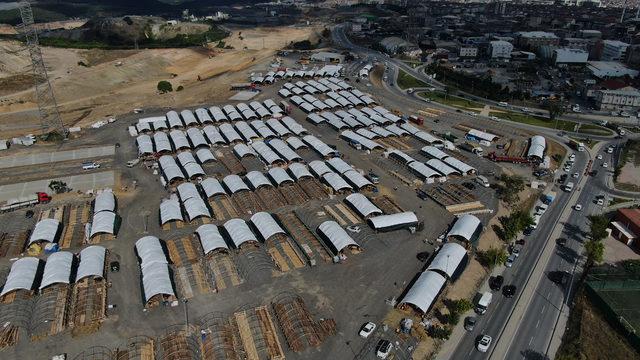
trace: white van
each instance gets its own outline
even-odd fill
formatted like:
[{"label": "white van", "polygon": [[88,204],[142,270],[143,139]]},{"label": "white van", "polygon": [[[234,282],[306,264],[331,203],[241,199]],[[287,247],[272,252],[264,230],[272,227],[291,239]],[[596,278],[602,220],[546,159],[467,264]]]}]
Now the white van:
[{"label": "white van", "polygon": [[484,292],[478,301],[476,305],[475,310],[479,315],[485,314],[492,300],[492,293],[490,292]]},{"label": "white van", "polygon": [[566,192],[571,192],[573,190],[574,184],[573,182],[567,182],[569,183],[565,184],[564,189]]},{"label": "white van", "polygon": [[489,181],[488,180],[485,176],[479,175],[476,178],[476,182],[480,184],[485,187],[489,187],[490,185]]},{"label": "white van", "polygon": [[508,103],[506,102],[498,102],[498,106],[503,107],[508,107]]},{"label": "white van", "polygon": [[100,168],[100,164],[93,162],[86,162],[82,164],[82,169],[85,170],[89,170],[96,169]]}]

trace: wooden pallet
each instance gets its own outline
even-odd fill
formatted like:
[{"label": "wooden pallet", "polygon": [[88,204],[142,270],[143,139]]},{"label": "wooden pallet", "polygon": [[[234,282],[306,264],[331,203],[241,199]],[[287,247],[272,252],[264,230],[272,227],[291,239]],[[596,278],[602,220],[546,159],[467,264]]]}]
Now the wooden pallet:
[{"label": "wooden pallet", "polygon": [[309,196],[303,191],[299,184],[295,183],[290,184],[285,184],[281,185],[278,189],[289,205],[301,205],[305,203],[310,200]]},{"label": "wooden pallet", "polygon": [[287,231],[298,244],[302,250],[309,262],[313,262],[317,257],[327,262],[331,261],[332,258],[326,248],[322,245],[317,237],[306,226],[297,216],[294,212],[286,212],[288,213],[278,214],[278,217]]}]

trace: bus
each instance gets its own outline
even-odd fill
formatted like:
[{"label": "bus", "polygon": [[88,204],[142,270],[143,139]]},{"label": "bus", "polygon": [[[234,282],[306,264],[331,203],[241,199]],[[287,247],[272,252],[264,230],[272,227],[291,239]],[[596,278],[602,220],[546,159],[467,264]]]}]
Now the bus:
[{"label": "bus", "polygon": [[569,141],[569,145],[576,150],[580,152],[584,151],[585,149],[584,144],[581,142],[571,139]]}]

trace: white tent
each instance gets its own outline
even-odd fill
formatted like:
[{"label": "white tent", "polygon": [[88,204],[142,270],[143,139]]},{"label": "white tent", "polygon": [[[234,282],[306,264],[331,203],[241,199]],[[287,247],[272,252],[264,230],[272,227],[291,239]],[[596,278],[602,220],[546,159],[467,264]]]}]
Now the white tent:
[{"label": "white tent", "polygon": [[39,289],[41,290],[53,284],[60,283],[69,284],[70,282],[71,271],[73,263],[73,253],[65,251],[62,251],[51,254],[47,259],[44,269],[43,275]]},{"label": "white tent", "polygon": [[474,241],[474,235],[482,225],[479,219],[473,215],[466,214],[457,219],[457,220],[449,232],[448,231],[447,237],[451,237],[453,236],[462,238],[468,241]]},{"label": "white tent", "polygon": [[105,260],[106,254],[106,249],[101,246],[92,245],[80,251],[80,262],[78,266],[76,277],[76,282],[84,278],[93,276],[102,278],[104,275]]},{"label": "white tent", "polygon": [[273,236],[277,234],[286,234],[285,232],[269,213],[263,212],[258,212],[253,215],[250,220],[265,241],[269,240]]},{"label": "white tent", "polygon": [[376,206],[365,196],[359,193],[354,193],[347,196],[345,200],[364,218],[365,218],[371,215],[381,215],[383,212]]},{"label": "white tent", "polygon": [[423,313],[427,313],[435,301],[446,282],[446,278],[438,273],[433,271],[424,271],[412,286],[404,297],[401,303],[412,305]]},{"label": "white tent", "polygon": [[224,225],[225,229],[237,249],[246,242],[257,242],[256,238],[244,220],[235,218],[227,221]]},{"label": "white tent", "polygon": [[219,249],[228,250],[229,248],[219,231],[217,226],[212,224],[205,224],[198,227],[195,232],[197,234],[205,255]]},{"label": "white tent", "polygon": [[418,223],[418,219],[414,212],[404,212],[400,213],[386,215],[382,215],[370,218],[367,221],[370,226],[377,231],[389,231],[401,228],[404,228],[412,226],[416,226]]},{"label": "white tent", "polygon": [[317,229],[318,233],[328,240],[333,248],[337,254],[341,252],[348,247],[352,247],[361,248],[337,222],[329,220],[331,221],[326,221],[319,225]]},{"label": "white tent", "polygon": [[29,290],[33,289],[40,262],[39,259],[32,257],[27,257],[16,260],[13,264],[0,294],[1,297],[11,292],[22,289],[25,290]]},{"label": "white tent", "polygon": [[35,226],[33,231],[29,239],[28,245],[35,243],[33,242],[43,241],[51,243],[55,241],[58,232],[60,227],[59,221],[55,219],[51,219],[47,218],[39,221]]},{"label": "white tent", "polygon": [[448,278],[452,278],[454,274],[467,254],[467,253],[464,247],[454,242],[448,242],[443,245],[429,265],[427,270],[437,270],[448,276]]}]

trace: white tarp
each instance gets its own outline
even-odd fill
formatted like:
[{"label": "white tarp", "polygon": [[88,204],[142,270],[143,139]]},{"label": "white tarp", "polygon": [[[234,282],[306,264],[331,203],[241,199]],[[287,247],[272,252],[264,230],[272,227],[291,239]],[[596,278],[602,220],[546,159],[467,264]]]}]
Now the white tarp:
[{"label": "white tarp", "polygon": [[41,290],[53,284],[60,283],[69,284],[70,282],[71,270],[73,262],[73,253],[66,251],[61,251],[52,254],[47,258],[44,269],[43,275],[39,289]]},{"label": "white tarp", "polygon": [[317,231],[327,239],[331,244],[333,248],[336,252],[336,254],[342,251],[346,248],[351,246],[360,247],[349,235],[337,222],[330,220],[331,221],[326,221],[319,225]]},{"label": "white tarp", "polygon": [[155,147],[155,151],[160,153],[161,152],[172,152],[172,147],[167,134],[163,132],[157,132],[153,134],[153,140]]},{"label": "white tarp", "polygon": [[427,268],[427,270],[438,270],[445,274],[450,278],[452,277],[467,253],[464,247],[454,242],[450,242],[443,245]]},{"label": "white tarp", "polygon": [[415,161],[408,164],[409,169],[413,171],[416,175],[423,179],[423,180],[426,179],[434,177],[440,177],[441,175],[440,173],[427,166],[423,163],[416,161]]},{"label": "white tarp", "polygon": [[271,165],[277,162],[283,161],[277,154],[262,141],[255,141],[251,145],[255,151],[259,154],[262,159],[266,164]]},{"label": "white tarp", "polygon": [[212,161],[216,161],[216,159],[210,149],[206,148],[203,148],[196,151],[196,158],[197,156],[199,162],[202,164]]},{"label": "white tarp", "polygon": [[382,215],[371,218],[367,220],[368,224],[375,230],[392,230],[398,228],[410,226],[414,226],[418,224],[418,219],[414,212],[404,212],[400,213],[386,215]]},{"label": "white tarp", "polygon": [[528,157],[536,157],[539,159],[543,159],[546,148],[546,141],[544,137],[539,135],[535,135],[530,139],[530,143],[529,148],[527,154]]},{"label": "white tarp", "polygon": [[183,218],[179,201],[176,195],[172,194],[170,199],[166,199],[161,201],[160,208],[160,212],[161,224],[163,225],[171,221],[183,221]]},{"label": "white tarp", "polygon": [[300,161],[303,159],[294,151],[283,141],[280,139],[271,139],[268,143],[270,147],[283,158],[287,160],[287,162]]},{"label": "white tarp", "polygon": [[90,238],[92,238],[96,235],[105,233],[115,235],[116,213],[109,211],[102,211],[94,214],[91,225]]},{"label": "white tarp", "polygon": [[219,144],[226,144],[225,140],[222,136],[219,131],[215,126],[211,125],[208,125],[203,128],[203,130],[208,140],[212,145]]},{"label": "white tarp", "polygon": [[227,194],[222,186],[222,185],[217,179],[213,178],[206,178],[200,183],[207,197],[208,198],[209,198],[216,195]]},{"label": "white tarp", "polygon": [[459,171],[464,175],[465,174],[470,174],[475,173],[476,169],[469,165],[453,157],[447,157],[442,161],[451,167]]},{"label": "white tarp", "polygon": [[309,162],[309,168],[315,173],[317,177],[321,177],[323,175],[332,171],[327,165],[324,161],[316,160]]},{"label": "white tarp", "polygon": [[329,172],[322,175],[322,178],[328,186],[329,185],[334,191],[338,192],[344,190],[352,190],[352,186],[348,183],[339,175],[333,172]]},{"label": "white tarp", "polygon": [[256,238],[244,220],[235,218],[228,221],[223,225],[225,229],[234,244],[237,249],[244,243],[248,241],[252,241],[257,242]]},{"label": "white tarp", "polygon": [[368,199],[365,195],[359,193],[355,193],[347,196],[345,200],[364,218],[365,218],[371,215],[381,215],[383,212]]},{"label": "white tarp", "polygon": [[40,261],[36,258],[32,257],[26,257],[17,260],[14,262],[8,275],[0,296],[3,296],[13,291],[21,289],[30,290],[33,288]]},{"label": "white tarp", "polygon": [[447,154],[441,150],[433,146],[426,146],[421,149],[421,152],[431,158],[435,158],[441,160],[448,157],[448,154]]},{"label": "white tarp", "polygon": [[455,236],[464,238],[468,241],[471,241],[473,235],[481,224],[481,222],[478,218],[473,215],[466,214],[457,219],[454,225],[448,233],[447,237]]},{"label": "white tarp", "polygon": [[142,134],[144,135],[139,135],[136,139],[136,143],[138,147],[138,154],[139,156],[152,154],[154,152],[153,147],[153,143],[151,137],[148,135]]},{"label": "white tarp", "polygon": [[93,245],[86,248],[80,251],[80,260],[77,271],[76,282],[84,278],[92,276],[97,277],[104,277],[104,272],[106,252],[105,247]]},{"label": "white tarp", "polygon": [[438,273],[433,271],[424,271],[419,277],[409,290],[403,299],[401,303],[411,304],[424,313],[428,312],[428,311],[435,301],[446,281],[446,278]]},{"label": "white tarp", "polygon": [[102,211],[106,211],[115,212],[116,200],[114,195],[111,189],[106,189],[99,193],[96,197],[94,203],[94,214]]},{"label": "white tarp", "polygon": [[235,174],[231,174],[222,179],[225,186],[226,186],[231,194],[233,194],[239,191],[244,190],[250,190],[246,183],[237,175]]},{"label": "white tarp", "polygon": [[285,232],[269,213],[263,212],[258,212],[253,215],[250,220],[265,241],[267,240],[276,234],[286,234]]},{"label": "white tarp", "polygon": [[39,221],[35,226],[29,240],[28,245],[30,245],[35,242],[42,241],[51,243],[55,241],[57,233],[59,229],[60,225],[59,221],[55,219],[51,219],[47,218]]},{"label": "white tarp", "polygon": [[355,170],[349,170],[342,174],[342,175],[351,185],[357,189],[362,189],[363,187],[373,185],[370,181],[357,171]]},{"label": "white tarp", "polygon": [[299,163],[294,163],[288,166],[289,170],[296,179],[297,180],[299,180],[306,177],[313,178],[313,175],[309,171],[306,165]]},{"label": "white tarp", "polygon": [[273,186],[271,183],[263,173],[258,171],[252,171],[246,174],[246,178],[249,182],[253,188],[254,190],[259,188],[262,186]]},{"label": "white tarp", "polygon": [[335,157],[328,160],[325,162],[332,168],[337,172],[340,174],[353,170],[353,167],[340,158]]},{"label": "white tarp", "polygon": [[323,157],[327,157],[335,155],[336,151],[331,148],[319,139],[312,135],[306,135],[301,139],[316,151],[322,155]]},{"label": "white tarp", "polygon": [[220,249],[228,250],[229,249],[225,241],[219,231],[217,226],[212,224],[205,224],[198,227],[195,232],[197,234],[205,255],[213,251]]},{"label": "white tarp", "polygon": [[256,152],[249,146],[243,143],[239,143],[235,145],[234,144],[233,150],[238,158],[241,159],[245,157],[246,156],[257,156]]},{"label": "white tarp", "polygon": [[279,186],[284,183],[287,182],[293,182],[293,179],[289,176],[285,170],[279,167],[275,167],[268,170],[268,173],[272,180]]},{"label": "white tarp", "polygon": [[446,164],[440,160],[436,159],[431,159],[426,162],[427,165],[442,174],[446,176],[447,176],[451,174],[460,174],[460,172],[450,166]]}]

